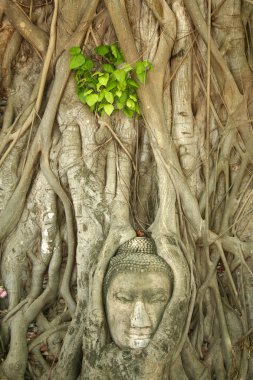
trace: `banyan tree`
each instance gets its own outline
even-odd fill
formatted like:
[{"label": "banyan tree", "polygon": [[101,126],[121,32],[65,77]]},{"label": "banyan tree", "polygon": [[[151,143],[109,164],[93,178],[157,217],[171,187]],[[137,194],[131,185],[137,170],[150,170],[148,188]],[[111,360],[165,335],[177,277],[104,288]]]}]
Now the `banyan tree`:
[{"label": "banyan tree", "polygon": [[[0,111],[0,251],[1,255],[0,292],[1,329],[0,334],[0,378],[8,380],[36,379],[157,380],[253,379],[252,343],[253,321],[253,184],[252,180],[253,156],[253,2],[249,0],[0,0]],[[169,298],[161,298],[166,305],[148,345],[144,344],[138,349],[123,349],[113,341],[107,321],[105,299],[107,273],[122,246],[136,237],[150,239],[159,258],[154,259],[163,273],[170,273],[172,288]],[[120,274],[125,270],[118,259]],[[139,256],[140,266],[146,261]]]}]

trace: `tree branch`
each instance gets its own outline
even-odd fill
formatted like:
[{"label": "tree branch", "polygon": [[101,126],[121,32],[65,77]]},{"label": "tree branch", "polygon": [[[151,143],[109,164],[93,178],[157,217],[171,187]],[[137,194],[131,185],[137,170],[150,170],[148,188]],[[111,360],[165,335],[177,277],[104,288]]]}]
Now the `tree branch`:
[{"label": "tree branch", "polygon": [[11,1],[5,0],[0,0],[0,7],[2,7],[7,17],[10,22],[14,27],[34,48],[37,52],[38,51],[43,57],[46,53],[48,42],[48,35],[42,30],[33,24],[27,16],[16,4]]},{"label": "tree branch", "polygon": [[[148,132],[150,141],[158,167],[161,167],[171,179],[175,188],[178,188],[179,193],[182,200],[183,208],[187,218],[194,228],[196,236],[201,236],[203,224],[201,216],[199,212],[198,203],[188,186],[186,179],[182,171],[174,144],[168,130],[163,105],[160,101],[161,95],[157,93],[157,84],[152,77],[152,73],[150,73],[146,85],[141,85],[138,89],[138,93],[141,103],[141,108]],[[115,30],[126,59],[129,63],[138,60],[138,54],[131,30],[123,0],[119,1],[113,0],[105,0],[106,5],[112,19]],[[163,197],[164,193],[160,188],[160,197]]]},{"label": "tree branch", "polygon": [[[70,74],[69,63],[69,54],[68,50],[63,52],[57,63],[56,75],[54,81],[47,105],[38,130],[35,138],[31,146],[28,159],[23,171],[22,177],[18,185],[8,203],[6,207],[1,214],[0,223],[0,240],[7,236],[8,233],[14,228],[20,217],[25,203],[27,191],[28,191],[32,177],[34,168],[43,144],[46,146],[50,145],[50,140],[55,118],[61,98]],[[76,31],[71,39],[71,46],[75,46],[80,45],[85,35],[92,20],[92,16],[96,11],[98,0],[94,1],[87,1],[87,6],[82,19]]]},{"label": "tree branch", "polygon": [[[212,57],[212,63],[221,91],[222,91],[225,102],[231,113],[238,108],[238,104],[242,102],[242,97],[232,75],[227,66],[222,56],[213,39],[210,37],[210,49]],[[207,25],[203,17],[199,8],[196,0],[184,0],[185,6],[192,20],[195,27],[207,46],[208,40],[208,32]]]}]

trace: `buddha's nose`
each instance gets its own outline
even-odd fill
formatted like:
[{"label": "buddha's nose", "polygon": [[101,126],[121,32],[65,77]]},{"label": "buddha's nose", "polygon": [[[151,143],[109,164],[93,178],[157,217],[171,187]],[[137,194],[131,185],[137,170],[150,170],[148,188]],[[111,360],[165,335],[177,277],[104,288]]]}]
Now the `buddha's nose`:
[{"label": "buddha's nose", "polygon": [[144,328],[151,327],[151,322],[149,317],[146,311],[144,303],[141,301],[137,301],[134,306],[133,313],[132,311],[131,318],[131,327],[136,328]]}]

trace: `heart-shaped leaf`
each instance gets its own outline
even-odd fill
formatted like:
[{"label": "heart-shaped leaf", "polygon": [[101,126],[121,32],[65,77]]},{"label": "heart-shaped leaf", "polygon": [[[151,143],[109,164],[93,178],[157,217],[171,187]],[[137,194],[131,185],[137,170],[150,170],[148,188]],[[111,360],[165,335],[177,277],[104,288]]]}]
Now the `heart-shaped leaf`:
[{"label": "heart-shaped leaf", "polygon": [[105,92],[105,97],[108,102],[112,104],[114,100],[114,98],[113,94],[109,92]]},{"label": "heart-shaped leaf", "polygon": [[79,47],[71,47],[69,50],[70,54],[73,55],[77,55],[81,53],[81,48]]},{"label": "heart-shaped leaf", "polygon": [[114,106],[111,104],[106,104],[103,109],[104,109],[105,113],[109,116],[111,115],[114,110]]},{"label": "heart-shaped leaf", "polygon": [[69,68],[71,69],[75,69],[81,66],[85,63],[85,57],[81,54],[77,54],[79,55],[73,55],[70,60],[70,63]]},{"label": "heart-shaped leaf", "polygon": [[96,94],[91,94],[87,96],[86,99],[87,104],[91,107],[95,104],[97,103],[98,99],[98,95]]}]

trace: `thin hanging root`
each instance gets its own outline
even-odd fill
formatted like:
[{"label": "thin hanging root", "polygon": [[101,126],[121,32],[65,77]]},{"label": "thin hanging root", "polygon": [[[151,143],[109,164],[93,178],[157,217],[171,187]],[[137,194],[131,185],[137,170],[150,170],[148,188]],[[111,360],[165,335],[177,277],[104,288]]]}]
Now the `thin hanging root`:
[{"label": "thin hanging root", "polygon": [[16,116],[14,121],[12,122],[14,115],[14,109],[13,102],[12,98],[9,104],[9,100],[8,103],[7,107],[11,106],[10,107],[10,110],[5,111],[5,116],[7,111],[8,114],[9,112],[8,118],[8,122],[7,120],[6,125],[3,125],[3,129],[1,130],[6,133],[1,142],[0,147],[0,155],[3,152],[7,144],[11,141],[12,141],[14,133],[12,134],[11,134],[18,122],[23,123],[23,117],[25,120],[26,116],[26,112],[29,115],[34,105],[35,100],[31,99],[28,104],[28,105],[24,106],[24,110],[22,111]]},{"label": "thin hanging root", "polygon": [[230,369],[232,368],[232,345],[230,336],[228,330],[228,328],[225,317],[219,291],[218,292],[218,287],[217,282],[215,278],[213,278],[213,282],[211,288],[213,291],[217,307],[217,314],[219,322],[222,340],[222,344],[224,352],[224,357],[227,368]]},{"label": "thin hanging root", "polygon": [[95,45],[96,46],[100,45],[99,44],[97,40],[93,30],[92,25],[91,25],[88,30],[85,40],[84,44],[85,46],[88,42],[90,35],[91,35],[94,41]]},{"label": "thin hanging root", "polygon": [[[197,300],[199,304],[203,303],[203,299],[206,291],[208,287],[210,287],[214,276],[216,273],[216,265],[214,265],[212,269],[213,270],[209,270],[207,277],[206,277],[204,282],[199,289],[198,292]],[[218,260],[217,258],[217,262],[218,264]]]},{"label": "thin hanging root", "polygon": [[[240,363],[240,369],[238,378],[240,379],[244,379],[246,378],[249,362],[249,354],[250,342],[247,336],[244,341],[241,343],[241,347],[242,351]],[[244,333],[248,328],[248,322],[246,309],[247,309],[246,303],[245,290],[245,285],[243,279],[243,267],[241,266],[240,276],[241,288],[241,294],[243,309],[242,307],[241,317],[242,321],[243,331]]]},{"label": "thin hanging root", "polygon": [[199,303],[198,316],[199,314],[199,327],[198,327],[196,347],[198,353],[201,358],[203,358],[202,347],[203,342],[204,338],[204,324],[203,307],[203,299],[201,299]]},{"label": "thin hanging root", "polygon": [[[233,226],[233,231],[235,236],[236,234],[236,227],[237,225],[244,215],[243,212],[248,204],[253,194],[253,193],[252,189],[246,196],[246,193],[252,181],[252,175],[251,175],[249,180],[245,187],[244,187],[243,191],[237,201],[239,205],[241,205],[240,210],[238,205],[237,216],[235,212],[235,216]],[[248,162],[248,161],[245,156],[245,162],[243,170],[242,171],[240,167],[240,173],[241,175],[239,179],[242,180],[244,172],[246,169]],[[236,181],[238,185],[238,189],[239,189],[240,183],[239,181]],[[236,192],[234,195],[234,199],[236,196]],[[242,163],[241,167],[243,165]],[[242,202],[242,206],[241,204]]]},{"label": "thin hanging root", "polygon": [[[221,131],[224,131],[224,127],[218,115],[217,111],[216,111],[212,101],[210,97],[210,105],[213,115],[215,119],[215,120],[220,128]],[[203,81],[200,76],[198,71],[197,70],[195,75],[196,75],[199,82],[202,90],[205,96],[207,97],[207,93],[205,87],[203,83]]]},{"label": "thin hanging root", "polygon": [[205,169],[204,167],[206,181],[206,185],[205,189],[206,191],[205,208],[205,213],[204,236],[204,241],[205,245],[204,249],[206,256],[209,256],[209,247],[208,243],[209,227],[210,211],[209,207],[210,185],[210,103],[211,69],[211,51],[210,47],[211,39],[211,0],[209,0],[208,5],[207,40],[207,87],[206,94],[207,92],[206,103],[206,133],[205,148],[206,154],[205,161]]},{"label": "thin hanging root", "polygon": [[175,69],[174,71],[168,79],[166,83],[164,85],[164,90],[166,90],[168,86],[169,86],[176,75],[178,71],[184,62],[184,61],[187,57],[191,50],[193,50],[193,46],[194,46],[196,39],[197,41],[197,36],[196,34],[192,42],[188,48],[186,52],[178,65]]},{"label": "thin hanging root", "polygon": [[219,4],[216,6],[212,12],[211,16],[213,17],[216,13],[218,13],[221,7],[225,2],[227,0],[220,0]]},{"label": "thin hanging root", "polygon": [[187,318],[182,336],[176,352],[175,353],[173,357],[173,362],[179,356],[182,350],[186,340],[187,339],[191,321],[192,319],[193,312],[196,298],[196,287],[194,283],[192,283],[191,296],[190,305],[189,305]]},{"label": "thin hanging root", "polygon": [[234,283],[234,281],[229,267],[221,244],[219,241],[216,241],[215,244],[216,245],[223,263],[224,267],[226,271],[226,274],[228,278],[230,284],[234,294],[235,299],[237,300],[238,298],[238,293]]},{"label": "thin hanging root", "polygon": [[29,15],[30,21],[32,18],[33,7],[34,3],[33,5],[33,0],[31,0],[30,4]]},{"label": "thin hanging root", "polygon": [[[21,127],[20,129],[13,133],[7,136],[7,140],[6,143],[11,142],[4,154],[0,160],[0,168],[1,166],[5,160],[9,155],[13,148],[16,144],[19,139],[20,138],[21,138],[28,129],[33,122],[34,121],[35,113],[33,109],[31,113],[25,122]],[[1,146],[1,151],[4,150],[6,144],[5,144]]]},{"label": "thin hanging root", "polygon": [[98,123],[101,127],[106,126],[109,130],[114,138],[118,143],[127,155],[129,158],[132,164],[134,170],[136,171],[136,166],[134,162],[133,158],[129,151],[126,149],[124,145],[119,138],[115,132],[114,132],[112,128],[109,124],[102,120],[98,120]]},{"label": "thin hanging root", "polygon": [[34,120],[31,124],[30,130],[29,133],[28,140],[26,146],[25,155],[24,153],[24,158],[21,171],[22,173],[25,165],[26,160],[27,160],[29,148],[31,143],[32,133],[33,128],[34,124]]}]

